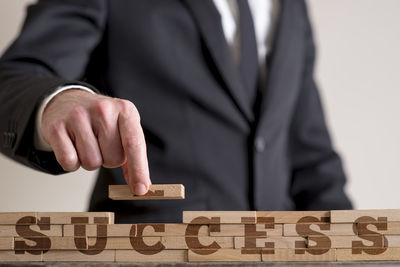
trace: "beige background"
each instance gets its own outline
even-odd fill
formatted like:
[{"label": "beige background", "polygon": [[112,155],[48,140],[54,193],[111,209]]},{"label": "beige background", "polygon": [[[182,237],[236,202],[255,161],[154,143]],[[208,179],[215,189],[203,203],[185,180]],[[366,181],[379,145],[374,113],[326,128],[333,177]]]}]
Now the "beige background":
[{"label": "beige background", "polygon": [[[310,13],[313,21],[318,52],[316,76],[319,83],[329,123],[336,146],[342,155],[349,178],[348,191],[354,201],[356,208],[399,208],[400,192],[400,127],[398,117],[400,113],[400,15],[400,0],[309,0]],[[21,166],[0,155],[0,211],[82,211],[86,209],[88,198],[94,182],[95,172],[79,171],[75,173],[59,176],[46,175]],[[33,0],[0,0],[0,54],[16,35],[21,25],[25,12],[25,6]]]}]

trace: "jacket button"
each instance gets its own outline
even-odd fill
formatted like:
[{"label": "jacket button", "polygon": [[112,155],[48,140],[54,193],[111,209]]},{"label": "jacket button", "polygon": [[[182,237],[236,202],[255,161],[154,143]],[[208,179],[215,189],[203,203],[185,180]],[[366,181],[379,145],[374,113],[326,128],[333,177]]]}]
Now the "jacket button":
[{"label": "jacket button", "polygon": [[258,152],[263,152],[265,150],[266,142],[264,137],[260,137],[260,136],[256,138],[254,143],[255,149]]}]

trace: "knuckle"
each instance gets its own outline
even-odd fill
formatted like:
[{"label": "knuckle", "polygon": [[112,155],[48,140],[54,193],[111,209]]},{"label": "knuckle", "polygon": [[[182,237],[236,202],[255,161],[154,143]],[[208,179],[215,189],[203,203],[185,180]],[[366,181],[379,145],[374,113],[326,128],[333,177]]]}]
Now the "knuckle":
[{"label": "knuckle", "polygon": [[119,99],[119,105],[120,103],[122,113],[127,116],[132,117],[138,120],[140,120],[139,112],[138,111],[135,105],[131,102],[127,100],[121,99]]},{"label": "knuckle", "polygon": [[82,166],[87,170],[95,170],[101,167],[102,163],[102,161],[100,157],[89,157],[91,158],[86,158],[82,159]]},{"label": "knuckle", "polygon": [[77,163],[77,157],[72,153],[62,153],[57,157],[58,159],[58,161],[63,168],[67,171],[74,171],[79,167]]},{"label": "knuckle", "polygon": [[86,117],[86,113],[87,115],[85,108],[81,106],[76,106],[72,108],[70,115],[73,119],[79,121],[83,121]]},{"label": "knuckle", "polygon": [[63,130],[65,126],[64,127],[64,122],[60,120],[57,120],[48,125],[48,130],[49,136],[59,136],[59,135]]},{"label": "knuckle", "polygon": [[113,104],[107,99],[100,99],[96,101],[94,105],[95,111],[100,118],[100,119],[104,120],[104,121],[108,119],[109,116],[112,112],[113,108]]},{"label": "knuckle", "polygon": [[102,164],[106,167],[113,168],[121,166],[125,161],[125,157],[123,153],[118,153],[120,154],[113,155],[113,157],[108,158],[104,160],[104,164]]}]

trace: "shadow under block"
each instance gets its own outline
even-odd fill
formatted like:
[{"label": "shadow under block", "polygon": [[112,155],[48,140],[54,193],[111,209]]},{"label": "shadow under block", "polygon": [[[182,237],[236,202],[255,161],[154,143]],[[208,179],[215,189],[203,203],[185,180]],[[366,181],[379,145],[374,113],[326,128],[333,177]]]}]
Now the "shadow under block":
[{"label": "shadow under block", "polygon": [[283,236],[305,236],[309,235],[310,231],[318,232],[325,235],[331,236],[340,235],[340,236],[351,235],[349,236],[355,235],[354,230],[355,225],[350,223],[337,224],[323,223],[306,223],[302,224],[283,224]]},{"label": "shadow under block", "polygon": [[115,250],[115,262],[187,262],[187,256],[188,250],[169,250],[155,251],[151,251],[145,252],[148,254],[143,254],[137,251],[133,250]]},{"label": "shadow under block", "polygon": [[[49,227],[42,227],[42,229],[40,229],[39,225],[33,224],[31,225],[0,225],[0,237],[15,237],[20,236],[29,237],[42,236],[43,234],[47,236],[62,236],[63,234],[63,226],[61,225],[49,225]],[[17,233],[17,227],[19,228],[18,231],[20,233]]]},{"label": "shadow under block", "polygon": [[221,249],[217,250],[201,250],[202,255],[190,250],[188,252],[188,261],[191,262],[257,262],[261,261],[261,253],[247,254],[242,254],[242,249]]},{"label": "shadow under block", "polygon": [[400,209],[385,209],[381,210],[331,210],[331,223],[349,223],[347,222],[353,223],[361,217],[370,217],[371,222],[378,220],[378,218],[385,219],[388,223],[389,221],[396,222],[394,221],[400,222]]},{"label": "shadow under block", "polygon": [[183,223],[190,224],[256,224],[256,211],[183,211]]},{"label": "shadow under block", "polygon": [[50,250],[45,253],[43,253],[42,260],[45,261],[79,262],[115,262],[115,250],[91,251],[89,252],[93,253],[97,253],[99,254],[88,255],[81,252],[77,250],[67,250],[63,251],[57,250]]},{"label": "shadow under block", "polygon": [[274,253],[262,253],[262,261],[272,261],[287,262],[316,261],[327,261],[331,262],[336,261],[336,250],[334,249],[327,250],[305,249],[303,253],[296,252],[296,249],[274,249]]},{"label": "shadow under block", "polygon": [[134,195],[128,185],[109,185],[109,198],[115,200],[143,200],[160,199],[158,200],[165,199],[185,199],[185,190],[183,184],[155,184],[150,186],[149,191],[144,195],[140,196]]},{"label": "shadow under block", "polygon": [[382,253],[382,249],[378,248],[372,249],[367,250],[360,253],[354,253],[353,249],[350,248],[336,249],[337,257],[337,261],[391,261],[400,260],[400,248],[396,247],[392,247],[394,248],[386,248]]},{"label": "shadow under block", "polygon": [[261,218],[266,217],[274,218],[274,223],[284,223],[282,224],[291,223],[298,223],[300,219],[301,219],[305,217],[314,217],[321,221],[322,222],[329,222],[330,215],[330,211],[257,211],[256,213],[257,219],[257,223],[259,222]]}]

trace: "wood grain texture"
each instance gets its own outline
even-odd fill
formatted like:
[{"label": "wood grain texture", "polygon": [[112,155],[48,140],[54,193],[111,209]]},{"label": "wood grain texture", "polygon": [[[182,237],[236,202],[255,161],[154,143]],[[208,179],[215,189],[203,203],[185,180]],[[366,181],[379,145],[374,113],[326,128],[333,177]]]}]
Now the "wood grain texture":
[{"label": "wood grain texture", "polygon": [[251,254],[242,254],[242,249],[220,249],[216,251],[212,250],[211,249],[210,254],[199,254],[190,250],[188,252],[188,261],[191,262],[257,262],[261,261],[261,253]]},{"label": "wood grain texture", "polygon": [[[96,229],[98,228],[96,224],[87,224],[89,225],[85,225],[86,229],[85,236],[90,237],[123,237],[136,236],[136,225],[134,224],[112,224],[106,225],[107,230],[107,234],[106,235]],[[74,229],[74,225],[63,225],[63,235],[66,236],[83,236],[78,232],[77,234]]]},{"label": "wood grain texture", "polygon": [[35,212],[0,212],[0,225],[12,225],[17,224],[17,223],[21,218],[26,217],[30,217],[31,219],[24,222],[23,224],[33,224],[37,222],[37,213]]},{"label": "wood grain texture", "polygon": [[255,224],[256,220],[256,211],[183,211],[183,223],[189,224],[193,223],[198,224]]},{"label": "wood grain texture", "polygon": [[[28,232],[21,229],[18,231],[21,233],[26,237],[31,237],[40,236],[44,234],[48,236],[62,236],[63,234],[62,225],[50,225],[50,227],[43,230],[40,229],[39,225],[29,225],[29,229],[34,230]],[[21,236],[17,233],[16,229],[16,225],[0,225],[0,237],[16,237]]]},{"label": "wood grain texture", "polygon": [[372,221],[378,220],[379,217],[386,218],[387,222],[391,221],[395,221],[400,222],[400,209],[384,209],[380,210],[331,210],[331,223],[346,223],[350,222],[351,223],[355,222],[358,218],[363,217],[371,217]]},{"label": "wood grain texture", "polygon": [[65,224],[71,224],[73,218],[79,218],[81,219],[76,219],[77,223],[85,224],[89,223],[90,224],[96,224],[94,223],[103,224],[114,224],[114,212],[38,212],[37,215],[38,218],[46,217],[50,218],[49,223],[50,224],[64,225]]},{"label": "wood grain texture", "polygon": [[0,250],[12,250],[14,247],[14,238],[12,237],[0,237]]},{"label": "wood grain texture", "polygon": [[[245,225],[243,224],[213,224],[209,226],[209,235],[212,236],[234,236],[232,237],[241,236],[245,236],[243,235],[251,236],[252,234],[245,231]],[[282,236],[283,234],[283,225],[281,224],[275,224],[274,223],[273,228],[267,228],[266,229],[265,224],[256,224],[256,231],[260,233],[255,234],[258,236]]]},{"label": "wood grain texture", "polygon": [[280,223],[284,224],[289,223],[298,223],[299,220],[305,217],[314,217],[322,221],[323,222],[329,222],[330,215],[330,211],[257,211],[256,216],[257,214],[257,223],[259,222],[261,218],[265,217],[274,218],[274,223]]},{"label": "wood grain texture", "polygon": [[[336,261],[336,250],[334,249],[329,250],[321,254],[319,254],[318,250],[308,250],[303,254],[298,254],[295,249],[275,249],[273,254],[269,253],[262,253],[262,261],[295,262],[302,262],[307,261],[311,262],[316,261],[320,262],[324,261],[331,262]],[[309,253],[313,252],[314,254]]]},{"label": "wood grain texture", "polygon": [[140,196],[134,195],[128,185],[109,185],[109,198],[115,200],[137,200],[172,199],[185,199],[185,190],[183,184],[155,184],[150,186],[149,191],[144,195]]},{"label": "wood grain texture", "polygon": [[157,251],[153,254],[149,254],[145,255],[134,250],[116,250],[115,258],[116,262],[187,262],[187,250],[163,250],[160,252]]},{"label": "wood grain texture", "polygon": [[[252,241],[252,240],[247,237],[248,242],[250,241],[252,246],[258,248],[265,248],[265,244],[266,242],[270,243],[274,243],[274,248],[294,248],[300,244],[303,244],[302,248],[306,248],[306,238],[302,237],[268,237],[262,238],[264,237],[258,237]],[[245,248],[245,245],[246,237],[235,237],[234,240],[234,245],[235,249],[238,249]]]},{"label": "wood grain texture", "polygon": [[163,236],[165,237],[161,237],[161,243],[164,245],[165,249],[186,249],[193,248],[200,249],[204,246],[208,246],[214,242],[216,242],[220,248],[234,248],[234,244],[233,237],[220,237],[202,236],[198,236],[198,240],[199,242],[202,246],[197,246],[196,243],[187,243],[188,239],[184,236]]},{"label": "wood grain texture", "polygon": [[42,261],[42,253],[41,253],[38,255],[33,255],[28,253],[20,254],[16,254],[15,251],[9,250],[11,251],[0,251],[0,262],[35,262]]},{"label": "wood grain texture", "polygon": [[397,248],[387,248],[384,252],[380,253],[381,251],[379,250],[377,255],[372,248],[370,251],[369,250],[370,254],[363,252],[359,254],[354,254],[352,249],[342,248],[344,249],[336,249],[337,257],[337,261],[391,261],[400,260],[400,248],[396,247]]},{"label": "wood grain texture", "polygon": [[341,236],[348,235],[352,236],[355,235],[354,230],[356,226],[355,224],[347,223],[339,224],[321,223],[317,223],[312,224],[308,224],[283,224],[283,236],[308,236],[303,232],[309,232],[303,230],[305,225],[308,225],[312,231],[320,232],[322,234],[332,236],[339,235]]},{"label": "wood grain texture", "polygon": [[115,250],[107,250],[99,251],[99,253],[95,255],[88,255],[84,254],[77,250],[67,250],[63,251],[55,250],[51,250],[43,254],[43,261],[66,262],[115,262]]}]

